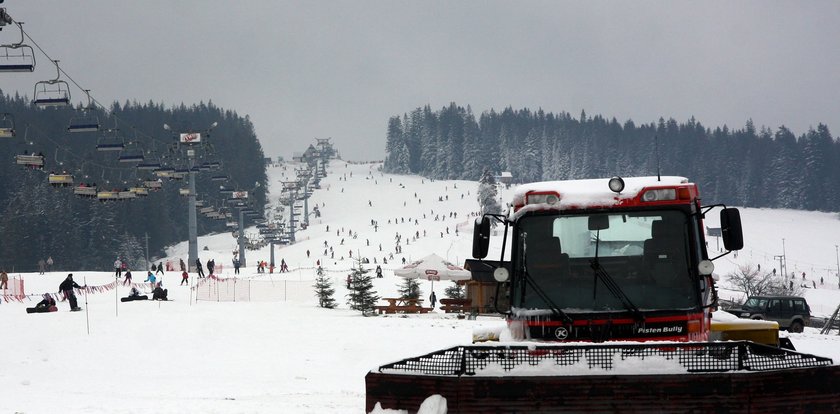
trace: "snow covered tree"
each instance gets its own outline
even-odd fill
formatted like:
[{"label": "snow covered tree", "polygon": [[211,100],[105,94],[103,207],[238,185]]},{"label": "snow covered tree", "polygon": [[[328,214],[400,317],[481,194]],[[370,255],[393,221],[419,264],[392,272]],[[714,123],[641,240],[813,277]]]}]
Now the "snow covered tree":
[{"label": "snow covered tree", "polygon": [[117,250],[117,254],[121,260],[128,262],[128,268],[136,270],[141,269],[145,270],[145,254],[143,246],[140,243],[135,237],[126,232],[121,236],[121,244]]},{"label": "snow covered tree", "polygon": [[445,288],[444,292],[446,297],[453,299],[465,299],[465,293],[462,285],[454,281],[453,281],[451,286]]},{"label": "snow covered tree", "polygon": [[726,275],[726,279],[730,289],[737,291],[742,292],[747,296],[766,295],[801,295],[802,290],[795,281],[792,285],[781,276],[774,275],[773,273],[763,273],[751,264],[738,266],[738,269]]},{"label": "snow covered tree", "polygon": [[398,286],[398,292],[401,298],[419,299],[421,297],[422,293],[420,289],[419,282],[415,279],[406,279],[403,283]]},{"label": "snow covered tree", "polygon": [[490,170],[485,170],[479,184],[477,197],[478,199],[481,214],[498,214],[502,212],[502,208],[497,199],[497,191],[496,182],[494,177]]},{"label": "snow covered tree", "polygon": [[356,263],[350,274],[351,280],[351,287],[350,291],[347,295],[347,302],[351,309],[361,311],[364,317],[373,314],[375,304],[380,298],[373,289],[373,277],[369,275],[369,270],[363,268],[360,260],[356,260]]},{"label": "snow covered tree", "polygon": [[326,275],[323,268],[319,266],[316,271],[316,277],[314,286],[316,295],[318,298],[320,307],[331,309],[336,307],[336,303],[333,297],[335,290],[330,279]]}]

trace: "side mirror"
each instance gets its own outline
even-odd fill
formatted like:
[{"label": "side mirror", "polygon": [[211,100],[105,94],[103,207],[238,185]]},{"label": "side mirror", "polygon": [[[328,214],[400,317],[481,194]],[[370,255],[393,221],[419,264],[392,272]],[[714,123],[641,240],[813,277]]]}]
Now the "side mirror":
[{"label": "side mirror", "polygon": [[591,231],[609,229],[609,216],[605,215],[594,215],[589,217],[588,224],[588,229]]},{"label": "side mirror", "polygon": [[485,258],[487,256],[489,248],[490,228],[490,220],[487,216],[476,218],[474,225],[473,238],[473,247],[472,254],[474,258],[481,259]]},{"label": "side mirror", "polygon": [[743,238],[741,222],[739,210],[735,208],[724,208],[720,214],[721,232],[725,249],[730,251],[741,250],[743,247]]}]

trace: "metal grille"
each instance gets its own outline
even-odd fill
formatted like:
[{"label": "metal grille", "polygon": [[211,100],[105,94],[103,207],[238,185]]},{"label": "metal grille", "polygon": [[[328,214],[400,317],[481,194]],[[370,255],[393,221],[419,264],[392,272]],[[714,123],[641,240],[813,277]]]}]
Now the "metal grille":
[{"label": "metal grille", "polygon": [[449,376],[476,375],[566,375],[667,373],[701,373],[739,371],[764,371],[832,365],[832,359],[744,341],[701,343],[590,344],[584,345],[571,344],[536,346],[459,346],[385,365],[379,368],[379,372]]}]

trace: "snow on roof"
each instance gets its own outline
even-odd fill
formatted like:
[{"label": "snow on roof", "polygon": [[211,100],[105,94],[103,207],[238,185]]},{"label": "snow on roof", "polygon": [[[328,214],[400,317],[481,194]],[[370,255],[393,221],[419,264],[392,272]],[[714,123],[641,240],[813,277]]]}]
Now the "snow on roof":
[{"label": "snow on roof", "polygon": [[525,195],[529,192],[557,192],[560,196],[560,200],[552,205],[544,204],[526,205],[516,212],[516,218],[528,211],[548,209],[583,208],[594,206],[616,205],[621,200],[635,198],[644,187],[663,186],[689,183],[688,178],[676,176],[663,176],[659,178],[651,176],[649,177],[622,177],[625,184],[624,190],[618,194],[611,191],[608,186],[609,178],[576,180],[538,182],[521,185],[514,190],[514,205],[525,205]]}]

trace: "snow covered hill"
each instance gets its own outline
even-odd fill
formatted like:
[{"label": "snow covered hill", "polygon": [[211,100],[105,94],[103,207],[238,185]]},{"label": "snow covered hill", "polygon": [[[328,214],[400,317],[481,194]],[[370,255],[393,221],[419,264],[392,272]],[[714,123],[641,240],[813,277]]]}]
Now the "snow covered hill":
[{"label": "snow covered hill", "polygon": [[[381,364],[469,342],[474,329],[490,329],[504,323],[498,318],[459,319],[440,313],[401,317],[364,317],[346,307],[344,279],[354,257],[364,257],[384,269],[384,278],[373,281],[379,296],[393,296],[402,280],[391,273],[403,263],[434,253],[461,265],[471,252],[471,214],[477,210],[475,181],[434,181],[414,176],[399,176],[379,173],[379,164],[353,164],[333,160],[328,176],[309,201],[320,208],[323,216],[311,219],[309,228],[297,234],[299,243],[275,248],[276,262],[284,259],[290,266],[290,273],[256,274],[256,261],[269,261],[269,248],[246,252],[247,264],[240,277],[280,283],[284,281],[312,282],[316,265],[320,263],[334,280],[338,310],[318,309],[314,295],[273,302],[196,302],[189,286],[180,286],[177,272],[166,272],[163,279],[173,301],[120,303],[117,298],[127,295],[127,286],[108,290],[114,278],[108,268],[97,271],[66,269],[46,274],[10,274],[24,279],[27,294],[54,292],[67,273],[73,273],[77,282],[104,288],[79,299],[86,312],[68,312],[68,303],[60,303],[58,313],[27,315],[23,309],[34,302],[0,304],[0,320],[4,336],[0,382],[0,412],[131,413],[283,412],[288,413],[363,412],[365,373]],[[840,223],[834,214],[778,210],[742,209],[746,247],[736,258],[732,254],[716,261],[717,273],[724,275],[742,264],[761,264],[763,269],[777,267],[784,239],[789,271],[817,280],[818,289],[807,289],[805,294],[816,314],[830,314],[840,301],[835,274],[835,235],[840,233]],[[237,244],[229,232],[199,237],[199,255],[203,262],[212,258],[223,267],[220,277],[232,277],[231,258]],[[836,337],[823,337],[810,328],[805,333],[790,335],[799,350],[828,356],[840,363],[840,343]],[[291,179],[295,165],[269,168],[272,201],[280,195],[280,181]],[[187,242],[170,247],[163,262],[187,258]],[[396,234],[402,235],[402,255],[394,252]],[[430,282],[420,282],[425,297],[431,292]],[[443,297],[444,282],[434,285],[438,297]],[[134,281],[143,281],[143,272],[135,269]],[[723,291],[723,297],[736,297],[735,293]],[[513,190],[504,190],[505,201]],[[710,216],[708,226],[717,225]]]}]

